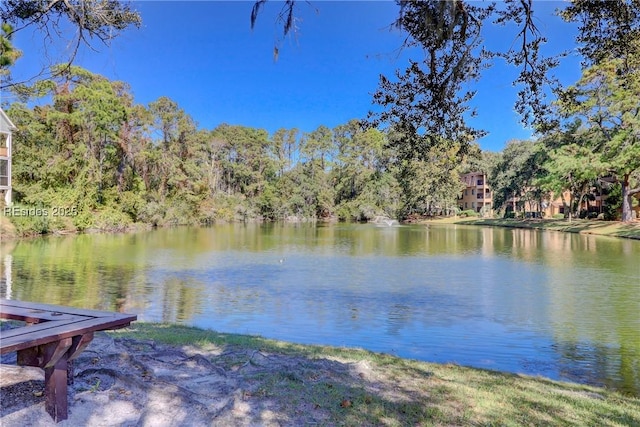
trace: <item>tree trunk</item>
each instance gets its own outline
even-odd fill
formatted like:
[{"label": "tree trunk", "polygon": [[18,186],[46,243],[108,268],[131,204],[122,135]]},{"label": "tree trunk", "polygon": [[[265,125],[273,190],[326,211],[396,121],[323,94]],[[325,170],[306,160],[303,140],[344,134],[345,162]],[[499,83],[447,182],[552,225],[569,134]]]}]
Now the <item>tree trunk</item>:
[{"label": "tree trunk", "polygon": [[[586,193],[581,193],[579,198],[578,201],[576,212],[577,213],[577,217],[580,218],[580,216],[582,208],[582,204],[585,199]],[[587,202],[587,212],[588,210],[588,200]]]},{"label": "tree trunk", "polygon": [[622,216],[621,220],[624,222],[630,222],[633,220],[632,209],[632,196],[637,193],[640,192],[640,188],[632,189],[630,187],[629,178],[629,174],[625,174],[623,179],[621,183],[622,185]]}]

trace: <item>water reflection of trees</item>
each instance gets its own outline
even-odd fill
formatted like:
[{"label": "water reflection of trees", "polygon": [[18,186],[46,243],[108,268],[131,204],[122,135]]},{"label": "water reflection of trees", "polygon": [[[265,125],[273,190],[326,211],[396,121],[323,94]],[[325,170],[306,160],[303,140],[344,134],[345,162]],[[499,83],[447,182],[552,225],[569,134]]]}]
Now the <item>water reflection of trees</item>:
[{"label": "water reflection of trees", "polygon": [[[549,311],[554,337],[561,351],[562,356],[571,361],[586,359],[594,368],[606,370],[607,375],[601,378],[614,378],[615,386],[630,390],[640,390],[640,322],[640,298],[637,285],[632,282],[607,282],[603,276],[592,281],[573,278],[556,272],[553,276],[554,281],[563,280],[563,286],[555,286],[551,289],[553,300]],[[583,343],[579,347],[570,343]]]},{"label": "water reflection of trees", "polygon": [[86,236],[51,237],[17,242],[12,253],[11,281],[13,285],[12,298],[89,308],[124,311],[135,311],[139,306],[132,297],[137,292],[131,287],[140,282],[139,277],[145,271],[138,269],[131,251],[122,250],[122,240],[124,236]]},{"label": "water reflection of trees", "polygon": [[177,323],[184,323],[192,319],[197,314],[202,312],[202,305],[206,298],[204,284],[195,282],[192,280],[177,278],[169,278],[161,284],[161,310],[162,322]]},{"label": "water reflection of trees", "polygon": [[[640,389],[640,303],[637,279],[640,275],[640,264],[634,260],[640,259],[640,246],[637,242],[593,236],[564,233],[544,233],[543,250],[543,262],[548,265],[549,279],[546,286],[551,298],[548,311],[554,337],[562,360],[574,363],[582,361],[601,378],[610,378],[614,386],[631,391]],[[575,374],[567,371],[568,378]]]},{"label": "water reflection of trees", "polygon": [[379,226],[356,224],[342,224],[320,225],[303,223],[299,224],[223,224],[203,229],[178,229],[142,234],[146,245],[157,251],[165,250],[183,255],[177,258],[167,257],[166,262],[171,266],[191,268],[195,259],[184,255],[211,252],[235,251],[263,253],[268,252],[276,252],[282,255],[293,252],[309,252],[334,255],[338,252],[350,256],[365,256],[370,255],[393,256],[461,255],[480,251],[489,254],[493,251],[493,230],[486,228],[459,226],[418,225],[410,226]]}]

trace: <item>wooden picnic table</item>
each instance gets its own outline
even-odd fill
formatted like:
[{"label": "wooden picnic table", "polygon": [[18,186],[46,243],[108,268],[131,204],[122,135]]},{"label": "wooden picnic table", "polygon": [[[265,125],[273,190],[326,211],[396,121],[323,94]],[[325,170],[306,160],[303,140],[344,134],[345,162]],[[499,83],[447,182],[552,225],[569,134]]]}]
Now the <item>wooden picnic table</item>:
[{"label": "wooden picnic table", "polygon": [[45,373],[45,408],[56,422],[68,419],[67,384],[68,362],[77,357],[93,339],[94,332],[125,327],[137,319],[136,315],[94,310],[12,300],[0,299],[0,318],[27,322],[25,326],[0,332],[0,355],[16,351],[18,365],[41,367]]}]

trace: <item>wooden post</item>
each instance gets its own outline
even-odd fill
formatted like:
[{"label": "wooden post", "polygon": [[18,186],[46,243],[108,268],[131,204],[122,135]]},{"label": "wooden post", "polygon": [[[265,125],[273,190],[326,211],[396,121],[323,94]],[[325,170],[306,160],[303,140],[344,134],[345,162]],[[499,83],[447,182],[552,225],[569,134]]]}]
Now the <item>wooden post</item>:
[{"label": "wooden post", "polygon": [[67,376],[67,355],[66,352],[52,366],[44,368],[45,374],[45,409],[51,416],[55,422],[59,422],[68,418]]},{"label": "wooden post", "polygon": [[67,405],[68,401],[67,394],[67,362],[69,355],[69,350],[73,344],[73,339],[70,337],[46,344],[18,351],[17,357],[19,365],[34,366],[44,369],[45,375],[45,408],[52,418],[57,422],[67,419],[68,415]]}]

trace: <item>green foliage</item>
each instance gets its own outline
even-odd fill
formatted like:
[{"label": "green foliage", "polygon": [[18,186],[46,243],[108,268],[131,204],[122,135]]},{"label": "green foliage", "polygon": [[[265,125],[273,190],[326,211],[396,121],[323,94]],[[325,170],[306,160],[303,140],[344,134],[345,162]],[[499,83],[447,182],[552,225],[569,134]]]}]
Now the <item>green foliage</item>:
[{"label": "green foliage", "polygon": [[281,205],[281,201],[276,194],[276,190],[272,184],[267,184],[257,202],[260,211],[260,215],[266,220],[273,221],[281,219],[277,208]]},{"label": "green foliage", "polygon": [[[595,184],[597,179],[605,170],[598,156],[579,138],[574,138],[573,134],[569,132],[562,134],[550,135],[546,141],[549,150],[542,166],[544,172],[536,181],[537,185],[558,197],[568,190],[570,196],[569,206],[573,216],[578,214],[574,211],[581,206]],[[573,203],[574,199],[578,203]]]},{"label": "green foliage", "polygon": [[13,46],[12,41],[14,30],[10,24],[6,22],[2,22],[0,25],[1,34],[0,32],[0,76],[5,77],[9,74],[8,68],[15,64],[16,60],[22,56],[22,52]]},{"label": "green foliage", "polygon": [[604,207],[604,220],[618,220],[620,217],[620,212],[622,205],[622,186],[618,183],[609,187],[606,191],[606,203]]},{"label": "green foliage", "polygon": [[[31,206],[73,208],[74,216],[23,220],[17,228],[21,234],[71,230],[123,230],[141,223],[157,226],[212,223],[216,221],[341,219],[346,220],[371,220],[378,216],[392,217],[443,213],[457,207],[456,198],[461,188],[459,174],[467,158],[464,140],[456,142],[437,135],[406,134],[395,128],[386,133],[353,120],[332,130],[321,126],[311,133],[302,135],[295,129],[280,129],[270,137],[265,130],[223,124],[210,131],[198,129],[194,121],[174,101],[163,97],[146,107],[135,104],[126,84],[109,80],[77,67],[71,67],[55,79],[39,83],[36,91],[47,91],[52,103],[32,108],[15,102],[8,112],[19,129],[14,136],[14,177],[16,202]],[[533,197],[529,188],[546,155],[536,142],[511,143],[500,156],[481,153],[477,147],[470,151],[488,165],[496,165],[495,185],[513,189],[509,179],[516,177],[520,196]],[[557,153],[569,149],[558,143]]]},{"label": "green foliage", "polygon": [[509,142],[494,165],[488,180],[493,189],[493,199],[494,207],[498,208],[507,207],[507,202],[516,198],[526,201],[541,201],[546,195],[546,190],[537,185],[537,181],[543,174],[542,166],[547,156],[547,152],[542,144],[537,141],[520,141],[514,140]]},{"label": "green foliage", "polygon": [[471,210],[465,210],[459,213],[461,214],[458,214],[462,217],[476,217],[480,216],[480,214],[474,210],[470,209]]},{"label": "green foliage", "polygon": [[15,225],[13,225],[11,221],[3,215],[0,215],[0,244],[3,239],[10,239],[14,238],[17,234],[16,230]]},{"label": "green foliage", "polygon": [[94,221],[95,219],[93,212],[86,210],[79,212],[79,214],[73,218],[73,224],[76,229],[81,232],[93,229],[99,229],[95,225]]},{"label": "green foliage", "polygon": [[120,210],[113,207],[107,207],[99,211],[94,212],[90,228],[102,231],[114,232],[125,231],[130,228],[133,224],[130,216]]},{"label": "green foliage", "polygon": [[130,220],[133,220],[134,222],[138,221],[140,215],[146,203],[143,197],[143,195],[138,192],[131,190],[121,192],[118,196],[117,202],[122,212],[127,214]]},{"label": "green foliage", "polygon": [[6,217],[10,219],[17,235],[28,236],[43,234],[50,232],[50,219],[48,215],[44,215],[48,208],[41,205],[37,206],[16,203],[11,208],[13,213],[9,216]]},{"label": "green foliage", "polygon": [[621,58],[630,54],[634,55],[638,53],[640,34],[640,4],[635,1],[573,1],[559,14],[565,21],[578,23],[579,31],[576,39],[580,52],[590,65],[597,64],[612,58]]},{"label": "green foliage", "polygon": [[[619,186],[623,219],[629,219],[634,194],[640,193],[640,160],[638,100],[640,96],[640,16],[638,2],[572,2],[560,13],[565,20],[579,23],[577,42],[588,66],[577,84],[558,91],[557,118],[543,101],[548,72],[556,61],[539,55],[543,37],[535,26],[533,2],[510,0],[501,5],[432,0],[420,2],[401,2],[395,26],[407,34],[403,46],[425,53],[393,76],[383,76],[373,98],[382,110],[370,116],[367,124],[354,120],[332,129],[322,125],[307,134],[294,129],[280,129],[270,136],[265,130],[222,124],[212,130],[199,129],[193,119],[172,100],[164,96],[146,106],[135,105],[128,86],[71,65],[75,49],[66,64],[52,67],[49,79],[17,87],[6,77],[1,85],[13,85],[20,99],[47,95],[52,102],[31,108],[15,102],[8,112],[19,129],[15,135],[13,170],[16,200],[23,205],[74,208],[74,217],[16,219],[25,233],[73,230],[126,228],[137,222],[155,225],[193,224],[220,221],[319,219],[367,220],[378,216],[401,217],[430,214],[456,209],[462,171],[481,170],[488,173],[495,204],[501,208],[511,197],[521,200],[521,207],[568,190],[575,205],[606,175]],[[0,4],[2,23],[0,67],[5,74],[20,54],[10,40],[16,28],[33,25],[48,37],[67,20],[76,28],[75,46],[93,37],[106,41],[121,30],[140,23],[140,16],[124,2],[90,0],[82,2],[9,0]],[[509,142],[502,153],[482,153],[475,140],[484,133],[467,122],[476,113],[468,106],[475,93],[466,84],[478,78],[483,67],[496,55],[521,68],[515,83],[521,86],[516,107],[525,122],[533,122],[541,135],[540,141]],[[516,23],[518,48],[503,52],[481,50],[483,25],[492,20],[497,24]],[[292,26],[295,1],[286,1],[283,10],[285,34]],[[251,17],[253,24],[264,1],[257,2]],[[385,133],[371,125],[385,124]],[[559,117],[567,121],[560,132]],[[616,195],[609,195],[612,210]]]},{"label": "green foliage", "polygon": [[584,70],[581,78],[575,86],[571,86],[560,93],[557,105],[561,114],[576,121],[577,125],[569,129],[572,138],[580,142],[582,149],[582,155],[590,155],[586,159],[589,171],[600,177],[610,176],[622,185],[622,221],[631,221],[632,196],[640,192],[640,182],[637,178],[640,167],[640,136],[637,131],[640,126],[640,115],[638,109],[638,99],[640,99],[640,41],[634,40],[632,48],[621,57],[598,56],[595,60],[595,64]]}]

